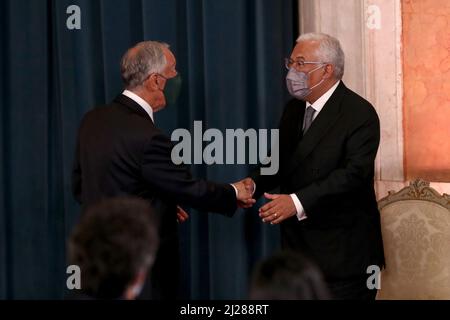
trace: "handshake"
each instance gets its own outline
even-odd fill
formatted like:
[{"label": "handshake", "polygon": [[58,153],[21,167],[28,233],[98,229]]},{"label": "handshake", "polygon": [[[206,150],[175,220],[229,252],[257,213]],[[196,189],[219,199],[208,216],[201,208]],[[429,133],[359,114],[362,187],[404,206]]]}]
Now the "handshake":
[{"label": "handshake", "polygon": [[237,202],[239,207],[242,208],[249,208],[253,206],[255,204],[256,200],[252,198],[255,191],[255,185],[254,181],[250,178],[246,178],[242,180],[232,184],[236,189],[237,191]]},{"label": "handshake", "polygon": [[[256,202],[252,197],[255,191],[255,185],[254,181],[250,178],[246,178],[233,184],[231,184],[235,189],[237,193],[237,201],[238,207],[243,208],[249,208],[253,206]],[[183,209],[179,206],[177,206],[177,219],[178,223],[182,223],[186,222],[189,218],[189,214]]]},{"label": "handshake", "polygon": [[[259,210],[259,216],[264,223],[269,223],[273,225],[277,224],[293,216],[298,212],[292,197],[286,194],[274,194],[264,193],[264,196],[269,202],[262,206]],[[237,203],[240,208],[250,208],[257,202],[253,197],[256,185],[251,178],[246,178],[231,185],[237,190]],[[178,222],[185,222],[189,217],[185,211],[178,207],[177,214]]]},{"label": "handshake", "polygon": [[[264,223],[269,223],[273,225],[278,224],[285,220],[294,216],[297,214],[297,209],[292,196],[287,194],[274,194],[264,193],[264,196],[269,202],[262,206],[259,210],[259,216]],[[256,200],[252,198],[254,194],[256,186],[254,182],[251,178],[246,178],[238,182],[232,184],[238,190],[237,202],[239,207],[244,208],[251,208],[256,202]]]}]

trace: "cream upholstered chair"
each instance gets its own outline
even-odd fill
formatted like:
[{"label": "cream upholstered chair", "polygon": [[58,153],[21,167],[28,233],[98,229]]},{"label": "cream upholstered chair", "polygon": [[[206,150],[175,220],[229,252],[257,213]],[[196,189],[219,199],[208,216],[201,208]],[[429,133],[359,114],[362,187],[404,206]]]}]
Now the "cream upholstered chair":
[{"label": "cream upholstered chair", "polygon": [[391,191],[388,196],[378,201],[381,216],[382,232],[386,262],[386,267],[381,274],[381,286],[376,299],[450,299],[450,195],[441,195],[429,186],[429,183],[419,179],[414,181],[410,185],[395,193]]}]

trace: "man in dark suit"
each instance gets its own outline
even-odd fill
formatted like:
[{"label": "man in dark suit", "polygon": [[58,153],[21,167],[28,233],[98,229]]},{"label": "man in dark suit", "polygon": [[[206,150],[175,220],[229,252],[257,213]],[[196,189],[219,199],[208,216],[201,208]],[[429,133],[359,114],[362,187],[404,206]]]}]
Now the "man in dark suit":
[{"label": "man in dark suit", "polygon": [[[366,272],[370,265],[384,266],[384,257],[379,214],[374,189],[374,162],[379,144],[380,132],[378,115],[370,103],[346,87],[341,80],[344,72],[344,54],[337,39],[323,34],[305,34],[299,38],[290,58],[285,61],[289,72],[286,79],[289,92],[295,98],[286,105],[280,123],[280,169],[277,175],[263,176],[257,173],[244,180],[247,184],[256,186],[255,199],[263,194],[271,201],[260,208],[260,215],[265,223],[281,224],[282,246],[310,255],[322,269],[331,292],[338,299],[374,299],[377,290],[369,290],[366,282],[369,276]],[[265,193],[280,186],[280,194]]]},{"label": "man in dark suit", "polygon": [[[121,72],[126,90],[116,98],[111,104],[96,108],[85,115],[80,126],[78,137],[73,174],[73,192],[77,200],[85,207],[102,199],[124,195],[131,195],[147,199],[159,216],[159,225],[160,246],[151,275],[151,299],[167,299],[176,298],[178,281],[179,263],[177,221],[177,204],[190,206],[197,209],[231,215],[235,212],[238,201],[241,206],[250,206],[255,202],[242,183],[237,183],[233,185],[216,183],[192,178],[187,168],[182,165],[175,165],[171,158],[172,142],[154,123],[153,114],[166,106],[166,102],[177,90],[178,79],[176,68],[176,59],[166,44],[150,41],[146,41],[138,44],[126,52],[121,62]],[[144,289],[145,297],[149,298],[148,285]]]}]

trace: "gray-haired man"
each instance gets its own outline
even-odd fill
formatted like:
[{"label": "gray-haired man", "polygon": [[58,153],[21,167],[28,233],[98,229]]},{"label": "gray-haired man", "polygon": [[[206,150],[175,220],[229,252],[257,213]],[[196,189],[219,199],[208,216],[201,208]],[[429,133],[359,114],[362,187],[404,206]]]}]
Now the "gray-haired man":
[{"label": "gray-haired man", "polygon": [[[369,290],[366,284],[368,267],[372,265],[383,266],[384,259],[380,220],[374,189],[374,162],[380,139],[379,120],[373,105],[346,87],[342,81],[344,70],[344,54],[338,40],[328,35],[312,33],[300,36],[290,58],[286,59],[287,76],[286,85],[293,98],[285,107],[280,124],[280,170],[276,176],[262,176],[257,173],[244,181],[250,185],[256,184],[255,199],[263,195],[271,201],[260,208],[260,215],[264,223],[281,224],[283,247],[309,255],[323,271],[332,295],[338,299],[374,299],[377,290]],[[280,194],[265,193],[280,186]]]},{"label": "gray-haired man", "polygon": [[[73,173],[73,191],[77,200],[86,206],[101,199],[123,195],[134,195],[148,200],[159,215],[160,225],[159,229],[160,246],[152,272],[151,281],[151,299],[165,299],[176,298],[177,291],[179,264],[177,222],[177,204],[190,206],[198,209],[232,215],[236,208],[238,201],[241,206],[250,206],[255,202],[242,183],[237,183],[233,185],[216,183],[192,178],[187,168],[182,165],[175,165],[171,159],[171,150],[173,146],[169,139],[154,123],[153,113],[164,108],[170,95],[168,91],[172,84],[177,85],[176,59],[166,44],[150,41],[145,41],[126,51],[121,63],[121,72],[126,89],[111,104],[96,108],[85,115],[80,126]],[[148,292],[144,287],[144,293]]]}]

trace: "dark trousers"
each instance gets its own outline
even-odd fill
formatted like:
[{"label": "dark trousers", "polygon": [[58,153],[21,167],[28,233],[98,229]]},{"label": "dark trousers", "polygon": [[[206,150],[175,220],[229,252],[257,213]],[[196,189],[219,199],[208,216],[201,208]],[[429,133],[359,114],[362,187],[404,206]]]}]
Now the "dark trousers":
[{"label": "dark trousers", "polygon": [[367,286],[367,276],[362,277],[344,280],[332,281],[327,281],[328,287],[333,299],[338,300],[365,300],[367,301],[375,299],[377,293],[377,289],[369,289]]}]

